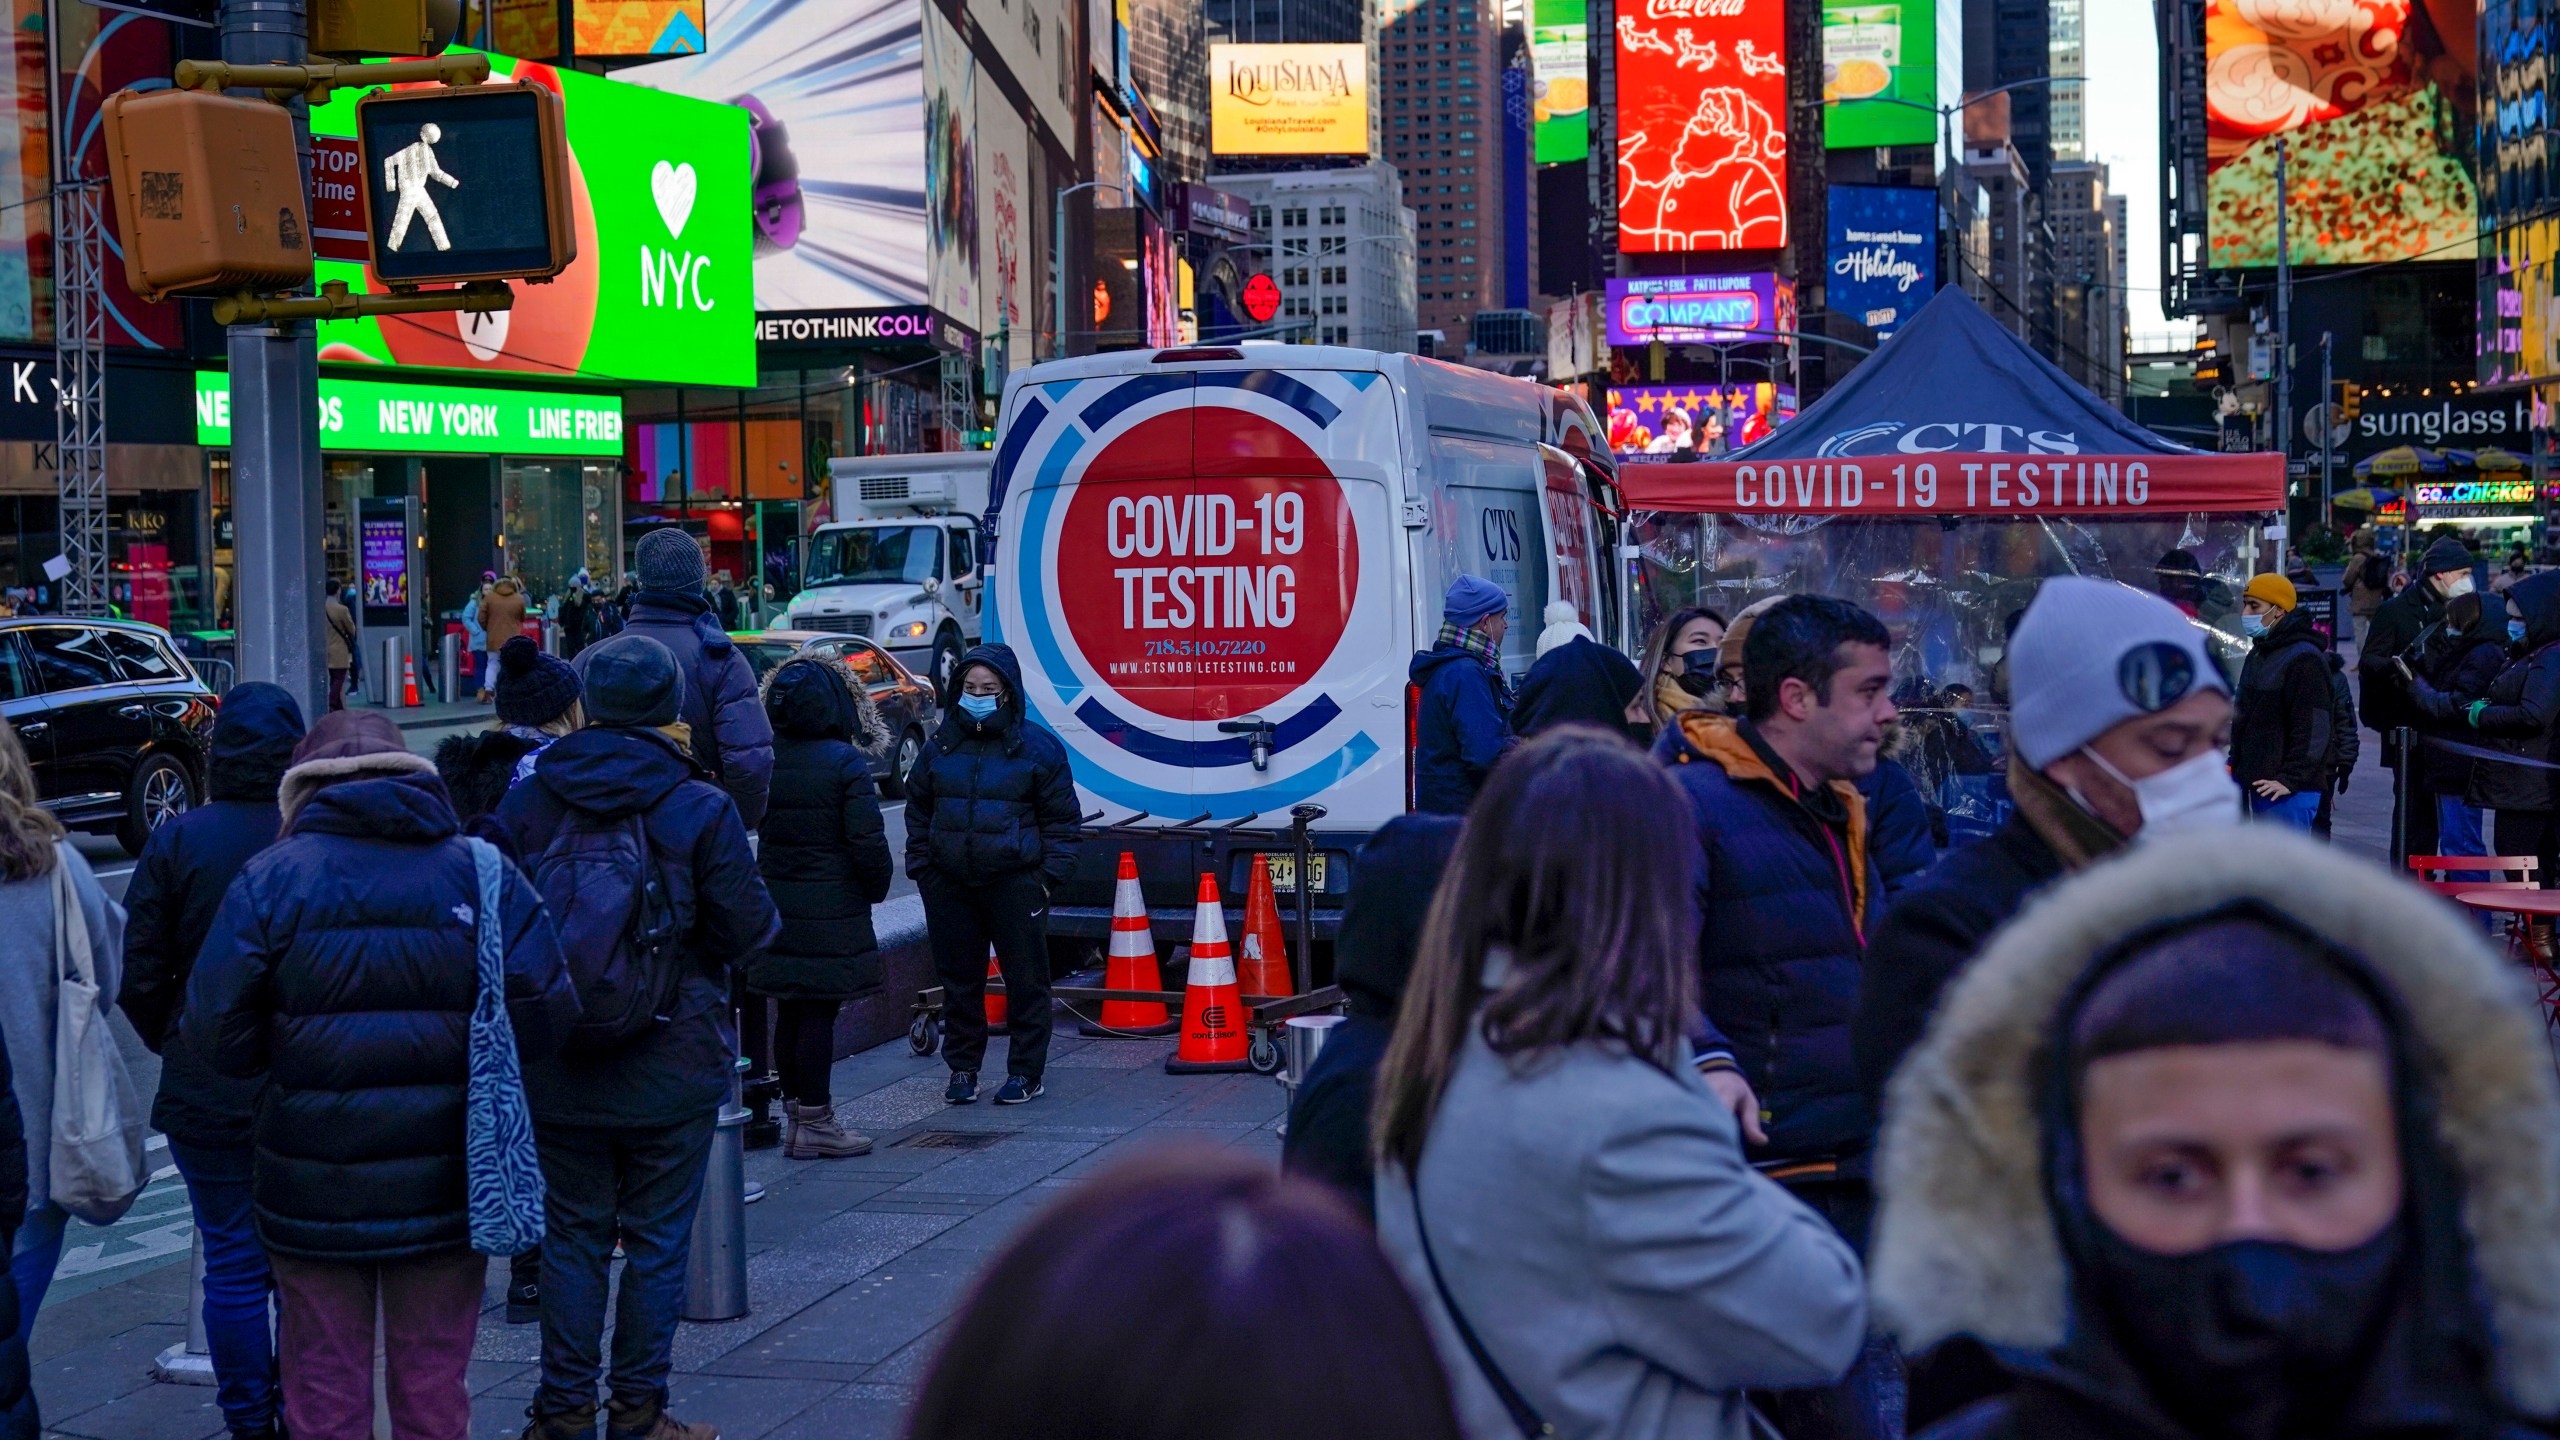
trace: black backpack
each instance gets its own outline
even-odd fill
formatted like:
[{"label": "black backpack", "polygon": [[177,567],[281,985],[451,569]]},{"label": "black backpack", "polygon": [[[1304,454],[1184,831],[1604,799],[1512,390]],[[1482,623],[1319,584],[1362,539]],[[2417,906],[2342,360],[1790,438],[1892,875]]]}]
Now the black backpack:
[{"label": "black backpack", "polygon": [[531,871],[552,921],[583,1012],[563,1048],[590,1056],[627,1047],[669,1020],[681,978],[681,950],[675,913],[653,858],[642,815],[615,822],[572,807]]}]

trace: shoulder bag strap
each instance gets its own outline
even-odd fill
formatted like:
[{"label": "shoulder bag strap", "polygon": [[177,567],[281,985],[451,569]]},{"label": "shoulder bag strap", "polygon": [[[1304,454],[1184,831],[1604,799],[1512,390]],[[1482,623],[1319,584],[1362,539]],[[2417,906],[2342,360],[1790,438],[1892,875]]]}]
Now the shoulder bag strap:
[{"label": "shoulder bag strap", "polygon": [[1429,1239],[1418,1192],[1418,1167],[1407,1175],[1417,1237],[1437,1294],[1475,1365],[1496,1392],[1519,1432],[1530,1440],[1554,1435],[1556,1431],[1518,1390],[1488,1352],[1447,1287]]},{"label": "shoulder bag strap", "polygon": [[96,978],[92,945],[77,884],[69,874],[68,845],[58,844],[51,882],[54,911],[56,978],[95,985]]}]

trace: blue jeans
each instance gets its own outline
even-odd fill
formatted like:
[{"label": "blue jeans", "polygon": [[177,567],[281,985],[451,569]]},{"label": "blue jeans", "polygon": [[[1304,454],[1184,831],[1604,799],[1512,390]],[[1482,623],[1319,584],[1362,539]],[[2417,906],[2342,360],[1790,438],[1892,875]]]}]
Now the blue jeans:
[{"label": "blue jeans", "polygon": [[2320,796],[2318,791],[2297,791],[2277,800],[2267,800],[2253,792],[2248,795],[2249,812],[2253,819],[2277,821],[2308,832],[2318,811]]},{"label": "blue jeans", "polygon": [[29,1337],[60,1258],[65,1230],[70,1217],[66,1211],[48,1201],[28,1211],[21,1221],[13,1245],[10,1262],[11,1280],[19,1301],[17,1338],[22,1345]]},{"label": "blue jeans", "polygon": [[275,1428],[279,1402],[277,1356],[268,1312],[275,1279],[254,1227],[251,1193],[253,1153],[249,1147],[202,1147],[170,1139],[170,1153],[188,1187],[196,1229],[204,1251],[203,1314],[207,1344],[218,1383],[217,1399],[226,1423],[234,1435],[262,1434]]},{"label": "blue jeans", "polygon": [[625,1406],[664,1401],[676,1328],[685,1297],[693,1221],[701,1192],[715,1116],[707,1110],[698,1120],[663,1128],[536,1126],[536,1140],[548,1192],[540,1285],[542,1378],[533,1413],[543,1416],[588,1410],[596,1404],[598,1380],[605,1375],[602,1350],[610,1257],[618,1233],[627,1261],[614,1311],[610,1398]]}]

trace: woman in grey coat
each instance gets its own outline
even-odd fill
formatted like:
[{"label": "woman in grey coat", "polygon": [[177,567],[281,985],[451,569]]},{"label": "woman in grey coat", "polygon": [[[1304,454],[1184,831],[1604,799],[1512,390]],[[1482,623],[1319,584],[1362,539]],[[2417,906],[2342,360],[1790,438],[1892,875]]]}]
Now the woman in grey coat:
[{"label": "woman in grey coat", "polygon": [[1861,1272],[1852,1251],[1822,1219],[1744,1163],[1734,1120],[1691,1067],[1687,1036],[1698,1012],[1687,807],[1667,774],[1612,735],[1568,725],[1506,756],[1478,798],[1437,895],[1381,1079],[1373,1119],[1381,1158],[1375,1202],[1381,1243],[1421,1303],[1451,1377],[1463,1427],[1472,1440],[1516,1440],[1550,1425],[1562,1437],[1746,1437],[1750,1430],[1743,1390],[1834,1382],[1860,1353],[1865,1319]]}]

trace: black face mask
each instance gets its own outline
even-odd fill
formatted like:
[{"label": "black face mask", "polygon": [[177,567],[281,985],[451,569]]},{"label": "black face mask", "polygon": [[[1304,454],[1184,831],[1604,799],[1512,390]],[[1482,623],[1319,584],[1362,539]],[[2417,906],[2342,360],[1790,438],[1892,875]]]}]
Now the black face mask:
[{"label": "black face mask", "polygon": [[2373,1239],[2347,1250],[2324,1252],[2272,1241],[2240,1241],[2185,1255],[2161,1256],[2133,1246],[2093,1223],[2084,1277],[2151,1396],[2185,1428],[2216,1440],[2293,1440],[2327,1434],[2353,1398],[2393,1306],[2403,1249],[2402,1227],[2396,1220]]},{"label": "black face mask", "polygon": [[1719,648],[1709,647],[1685,652],[1678,656],[1684,667],[1677,680],[1681,689],[1694,696],[1705,697],[1714,689],[1714,679],[1720,653]]}]

